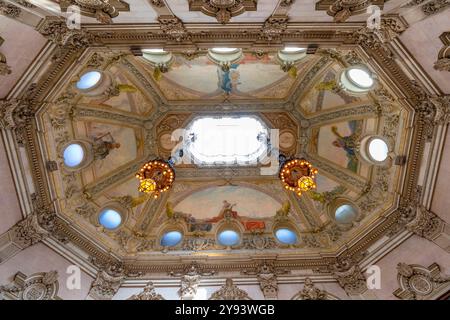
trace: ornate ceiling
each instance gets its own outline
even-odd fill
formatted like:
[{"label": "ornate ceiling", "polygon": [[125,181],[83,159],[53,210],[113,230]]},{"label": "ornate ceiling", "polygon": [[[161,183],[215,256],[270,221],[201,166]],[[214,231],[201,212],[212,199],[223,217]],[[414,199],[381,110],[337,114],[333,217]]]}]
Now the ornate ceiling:
[{"label": "ornate ceiling", "polygon": [[[49,237],[67,249],[82,253],[83,259],[98,266],[118,265],[129,278],[144,273],[178,270],[181,261],[202,261],[214,270],[239,270],[243,266],[252,267],[258,259],[275,258],[276,263],[290,270],[308,268],[331,273],[346,271],[367,254],[367,248],[379,240],[394,236],[416,221],[418,213],[411,214],[411,206],[420,202],[419,169],[425,144],[431,142],[437,125],[447,121],[448,98],[422,72],[422,78],[412,79],[415,61],[401,45],[400,36],[409,27],[404,18],[395,13],[382,15],[380,30],[368,29],[357,8],[341,9],[332,1],[318,1],[316,8],[317,21],[300,22],[302,1],[208,1],[169,1],[136,1],[137,5],[146,5],[156,18],[134,24],[127,20],[135,8],[124,1],[110,1],[110,7],[93,8],[84,1],[57,1],[63,10],[70,4],[85,5],[86,24],[80,29],[69,29],[61,17],[47,16],[34,27],[49,42],[41,54],[41,60],[1,106],[3,128],[10,130],[21,159],[29,160],[22,168],[27,178],[26,193],[32,215],[42,229],[33,241]],[[192,119],[203,115],[249,115],[259,118],[269,129],[280,129],[280,151],[289,156],[304,157],[318,168],[317,189],[299,197],[283,188],[277,175],[260,175],[260,166],[220,166],[206,167],[190,164],[176,165],[176,180],[172,189],[156,200],[139,193],[135,174],[146,161],[156,158],[168,158],[175,143],[169,139],[173,131],[188,126]],[[377,75],[377,87],[365,94],[353,95],[337,86],[336,79],[347,67],[364,64]],[[93,146],[91,163],[79,170],[70,170],[64,165],[63,150],[72,141],[81,141]],[[363,157],[364,137],[382,136],[389,146],[389,160],[376,166]],[[110,80],[101,93],[91,96],[76,89],[75,85],[85,71],[99,70]],[[221,46],[242,48],[242,58],[226,70],[209,59],[208,49]],[[99,226],[98,215],[101,210],[112,206],[125,212],[123,224],[118,230],[109,231]],[[227,223],[235,223],[242,234],[242,242],[231,248],[218,244],[217,233]],[[276,55],[286,45],[305,46],[307,54],[285,69]],[[163,72],[142,53],[148,48],[162,48],[173,55],[170,66]],[[273,229],[278,225],[291,226],[300,237],[296,245],[284,245],[276,240]],[[352,203],[357,209],[356,217],[348,224],[335,220],[334,211],[341,203]],[[160,246],[160,237],[166,230],[182,230],[184,237],[180,245],[169,248]],[[121,146],[106,150],[99,145],[106,136]],[[46,1],[49,5],[35,10],[55,10],[55,4]],[[405,59],[410,70],[398,62],[399,55]],[[235,4],[219,8],[221,2]],[[445,49],[438,58],[445,59]]]}]

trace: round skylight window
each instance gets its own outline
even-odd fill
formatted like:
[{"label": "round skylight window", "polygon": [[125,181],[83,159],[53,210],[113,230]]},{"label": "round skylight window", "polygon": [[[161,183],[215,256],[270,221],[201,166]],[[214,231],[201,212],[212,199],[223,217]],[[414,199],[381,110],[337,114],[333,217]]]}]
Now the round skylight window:
[{"label": "round skylight window", "polygon": [[218,240],[221,245],[226,246],[233,246],[239,243],[240,237],[238,233],[236,231],[232,230],[227,230],[220,232],[220,234],[218,236]]},{"label": "round skylight window", "polygon": [[94,88],[99,82],[102,78],[102,74],[98,71],[91,71],[84,73],[80,78],[76,85],[77,88],[81,90],[86,90]]},{"label": "round skylight window", "polygon": [[341,204],[335,211],[335,218],[338,223],[348,224],[353,222],[353,221],[357,216],[357,211],[355,207],[350,204]]},{"label": "round skylight window", "polygon": [[295,232],[289,229],[285,228],[281,228],[276,230],[275,235],[278,240],[279,241],[284,244],[290,244],[288,245],[295,244],[297,241],[297,236]]},{"label": "round skylight window", "polygon": [[375,161],[382,162],[386,160],[388,156],[388,151],[389,153],[388,147],[385,141],[379,138],[373,138],[369,143],[369,144],[368,148],[370,157],[374,159]]},{"label": "round skylight window", "polygon": [[343,89],[355,94],[364,94],[375,87],[376,81],[376,75],[371,72],[365,65],[356,65],[348,68],[342,71],[339,75],[339,83]]},{"label": "round skylight window", "polygon": [[153,48],[151,49],[145,49],[141,51],[144,53],[155,54],[159,54],[168,53],[161,48]]},{"label": "round skylight window", "polygon": [[113,209],[106,208],[100,213],[99,217],[99,221],[102,226],[107,229],[112,230],[117,228],[121,225],[122,221],[122,217],[120,213]]},{"label": "round skylight window", "polygon": [[182,240],[183,236],[181,232],[177,231],[169,231],[171,232],[166,232],[162,237],[160,242],[161,246],[167,247],[171,247],[175,246]]},{"label": "round skylight window", "polygon": [[220,47],[215,47],[217,48],[212,48],[211,51],[215,53],[222,54],[235,53],[238,49],[238,48]]},{"label": "round skylight window", "polygon": [[288,46],[286,47],[281,51],[284,53],[288,53],[286,54],[293,53],[298,53],[306,51],[306,48],[298,47],[292,47]]},{"label": "round skylight window", "polygon": [[67,167],[74,168],[79,166],[83,161],[85,156],[83,147],[79,144],[75,143],[71,144],[70,144],[65,148],[63,153],[64,163]]},{"label": "round skylight window", "polygon": [[360,68],[350,68],[347,72],[348,77],[356,86],[367,89],[372,87],[374,83],[374,81],[368,71],[365,70]]}]

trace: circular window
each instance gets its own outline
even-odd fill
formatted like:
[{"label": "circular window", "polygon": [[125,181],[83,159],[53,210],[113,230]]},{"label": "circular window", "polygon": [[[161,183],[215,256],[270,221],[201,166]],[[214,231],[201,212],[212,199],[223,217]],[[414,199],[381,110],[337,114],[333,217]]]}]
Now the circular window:
[{"label": "circular window", "polygon": [[167,53],[164,49],[160,48],[153,48],[151,49],[146,49],[142,50],[143,53],[156,54],[160,54]]},{"label": "circular window", "polygon": [[289,46],[285,47],[282,51],[282,53],[288,54],[291,53],[298,53],[306,51],[306,48],[298,47],[292,47]]},{"label": "circular window", "polygon": [[289,244],[289,245],[297,243],[297,236],[295,232],[289,229],[285,228],[281,228],[276,230],[275,235],[278,240],[279,241],[284,244]]},{"label": "circular window", "polygon": [[65,148],[63,153],[64,163],[67,167],[73,168],[77,167],[83,162],[85,155],[83,147],[79,144],[75,143],[71,144],[70,144]]},{"label": "circular window", "polygon": [[360,94],[365,93],[374,88],[376,83],[376,77],[366,66],[362,65],[352,66],[346,69],[340,73],[339,80],[340,83],[346,90],[356,94]]},{"label": "circular window", "polygon": [[172,247],[177,245],[182,240],[183,236],[181,232],[177,231],[172,231],[165,233],[162,237],[160,242],[161,246],[168,247]]},{"label": "circular window", "polygon": [[239,50],[238,49],[238,48],[219,47],[218,47],[214,48],[213,48],[210,50],[214,53],[221,54],[225,54],[234,53]]},{"label": "circular window", "polygon": [[338,223],[347,224],[348,224],[352,223],[357,216],[357,210],[353,205],[349,204],[343,204],[339,206],[338,206],[335,211],[335,218]]},{"label": "circular window", "polygon": [[218,236],[218,240],[221,245],[226,246],[233,246],[239,243],[240,237],[238,233],[236,231],[232,230],[223,230]]},{"label": "circular window", "polygon": [[97,85],[101,79],[102,78],[102,74],[98,71],[90,71],[85,73],[80,77],[80,78],[76,85],[77,88],[81,90],[86,90],[91,89]]},{"label": "circular window", "polygon": [[120,213],[113,209],[107,208],[102,211],[101,212],[99,216],[99,223],[105,228],[111,230],[118,228],[121,225],[122,221],[122,217]]},{"label": "circular window", "polygon": [[380,162],[382,162],[386,160],[389,152],[387,143],[383,140],[379,138],[374,138],[369,142],[368,149],[370,157],[374,160]]},{"label": "circular window", "polygon": [[363,88],[367,88],[365,89],[372,87],[374,83],[374,81],[368,71],[358,68],[351,68],[347,71],[347,75],[350,80],[357,86]]}]

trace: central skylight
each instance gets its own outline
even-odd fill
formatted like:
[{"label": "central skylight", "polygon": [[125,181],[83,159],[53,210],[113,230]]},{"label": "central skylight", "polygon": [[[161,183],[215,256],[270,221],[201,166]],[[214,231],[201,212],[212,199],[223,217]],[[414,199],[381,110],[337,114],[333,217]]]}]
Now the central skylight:
[{"label": "central skylight", "polygon": [[187,131],[187,149],[196,164],[219,165],[237,164],[242,165],[256,164],[257,162],[267,149],[267,141],[268,131],[262,122],[255,118],[247,116],[241,117],[204,117],[194,120]]}]

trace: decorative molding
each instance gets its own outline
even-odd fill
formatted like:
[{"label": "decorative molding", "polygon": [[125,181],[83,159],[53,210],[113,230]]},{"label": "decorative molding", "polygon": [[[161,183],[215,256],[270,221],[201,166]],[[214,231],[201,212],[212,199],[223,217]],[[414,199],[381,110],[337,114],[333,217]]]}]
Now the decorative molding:
[{"label": "decorative molding", "polygon": [[264,260],[256,265],[254,269],[245,269],[241,272],[246,275],[256,275],[265,299],[278,299],[278,287],[277,276],[283,274],[287,274],[291,272],[287,269],[281,268],[275,265],[275,261],[271,260]]},{"label": "decorative molding", "polygon": [[12,283],[4,286],[0,286],[0,300],[58,300],[62,299],[57,296],[59,287],[58,278],[58,273],[55,271],[49,271],[51,272],[36,273],[30,276],[27,276],[21,272],[16,273]]},{"label": "decorative molding", "polygon": [[450,277],[442,275],[438,264],[434,263],[427,268],[422,266],[413,264],[409,265],[405,263],[399,263],[397,266],[398,273],[397,278],[399,288],[393,292],[394,296],[404,300],[426,300],[437,295],[443,294],[445,290],[448,290],[450,282]]},{"label": "decorative molding", "polygon": [[430,0],[432,1],[424,0],[412,0],[401,6],[402,8],[407,7],[411,7],[420,6],[420,10],[427,16],[430,16],[438,13],[442,11],[449,6],[450,6],[450,1],[448,0]]},{"label": "decorative molding", "polygon": [[247,11],[257,11],[257,0],[189,0],[189,11],[200,11],[204,14],[216,18],[219,23],[223,24],[227,24],[232,17],[240,15]]},{"label": "decorative molding", "polygon": [[449,71],[450,73],[450,30],[449,32],[445,32],[440,35],[440,38],[444,45],[441,49],[438,54],[438,60],[435,62],[434,67],[436,70],[443,71]]},{"label": "decorative molding", "polygon": [[0,14],[4,15],[10,18],[14,18],[14,19],[19,17],[22,11],[21,8],[18,7],[10,3],[4,1],[0,1]]},{"label": "decorative molding", "polygon": [[248,295],[246,291],[240,289],[234,284],[232,279],[231,278],[227,278],[225,284],[217,291],[213,293],[209,299],[210,300],[252,300]]},{"label": "decorative molding", "polygon": [[70,29],[68,28],[65,20],[58,17],[50,16],[52,17],[47,17],[40,22],[36,29],[41,34],[50,41],[56,45],[62,50],[73,49],[78,50],[85,49],[89,46],[95,43],[99,43],[99,39],[92,34],[87,31],[83,29]]},{"label": "decorative molding", "polygon": [[259,38],[268,42],[275,41],[280,41],[283,34],[287,30],[288,15],[273,15],[266,20],[261,30],[260,31]]},{"label": "decorative molding", "polygon": [[176,272],[172,271],[168,274],[175,277],[181,277],[181,286],[179,292],[179,294],[182,300],[192,300],[195,296],[197,292],[200,281],[201,276],[207,276],[214,275],[215,271],[206,269],[205,266],[199,264],[193,261],[191,264],[183,266],[183,270],[180,272]]},{"label": "decorative molding", "polygon": [[[414,219],[406,225],[407,230],[408,230],[419,236],[431,241],[435,242],[448,252],[450,252],[450,232],[445,230],[447,225],[445,221],[439,217],[434,213],[422,206],[420,206],[416,209],[416,213]],[[437,240],[440,235],[447,236],[448,240]]]},{"label": "decorative molding", "polygon": [[164,35],[169,39],[177,42],[188,41],[190,38],[190,34],[183,24],[181,20],[175,16],[169,15],[159,16],[158,20],[160,24],[160,27]]},{"label": "decorative molding", "polygon": [[165,300],[162,296],[162,295],[156,293],[153,283],[150,281],[144,288],[144,290],[140,293],[136,295],[133,295],[129,298],[126,300]]},{"label": "decorative molding", "polygon": [[116,293],[119,289],[124,279],[125,278],[123,274],[119,274],[115,276],[111,275],[103,270],[102,270],[97,273],[96,279],[93,282],[89,292],[89,296],[97,300],[111,300]]},{"label": "decorative molding", "polygon": [[125,1],[119,0],[60,0],[59,3],[62,12],[66,12],[70,6],[75,6],[79,7],[82,15],[95,18],[101,23],[105,24],[109,24],[113,23],[113,19],[119,15],[119,11],[130,11],[130,7]]},{"label": "decorative molding", "polygon": [[333,17],[334,22],[344,22],[351,16],[366,13],[366,9],[371,5],[376,5],[383,9],[384,4],[387,0],[321,0],[316,3],[316,10],[326,10],[328,15]]},{"label": "decorative molding", "polygon": [[327,291],[318,289],[310,278],[306,278],[305,281],[303,289],[291,298],[291,300],[336,300],[338,299],[327,292]]},{"label": "decorative molding", "polygon": [[348,296],[352,296],[359,295],[368,290],[365,276],[358,264],[362,260],[363,256],[362,254],[355,256],[351,256],[347,253],[338,257],[335,262],[328,265],[328,271],[331,272],[338,282],[340,286],[344,289]]}]

